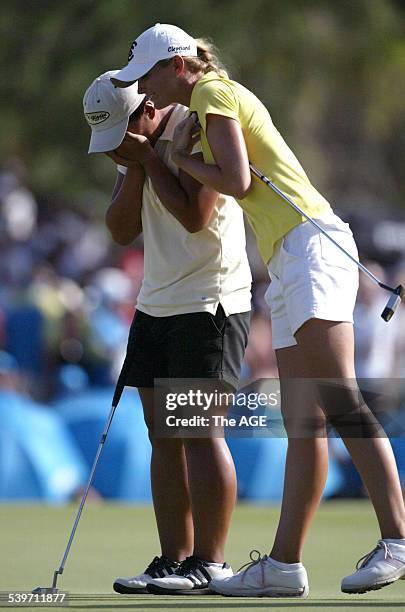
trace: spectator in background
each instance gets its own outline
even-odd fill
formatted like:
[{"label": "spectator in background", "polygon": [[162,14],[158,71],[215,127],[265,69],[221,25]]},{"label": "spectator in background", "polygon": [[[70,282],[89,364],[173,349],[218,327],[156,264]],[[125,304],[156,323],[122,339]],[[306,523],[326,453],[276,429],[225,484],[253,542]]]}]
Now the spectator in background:
[{"label": "spectator in background", "polygon": [[[405,303],[403,300],[397,313],[399,321],[397,328],[398,333],[397,344],[397,358],[394,371],[395,372],[390,375],[405,379]],[[400,284],[405,287],[405,259],[403,259],[400,264],[396,274],[394,286]]]},{"label": "spectator in background", "polygon": [[18,364],[13,355],[5,351],[0,351],[0,390],[8,390],[23,393],[24,391],[24,385],[19,375]]},{"label": "spectator in background", "polygon": [[[404,323],[403,319],[402,306],[388,325],[380,316],[387,302],[387,294],[364,275],[360,275],[358,298],[354,313],[354,320],[356,331],[356,354],[355,361],[357,378],[374,379],[384,379],[401,375],[398,369],[401,332]],[[385,270],[376,262],[366,260],[365,264],[373,274],[385,282]]]},{"label": "spectator in background", "polygon": [[245,359],[245,368],[244,377],[252,381],[262,378],[278,378],[278,371],[275,353],[272,348],[271,339],[271,324],[269,318],[263,313],[259,312],[255,312],[252,316],[249,340],[246,350]]}]

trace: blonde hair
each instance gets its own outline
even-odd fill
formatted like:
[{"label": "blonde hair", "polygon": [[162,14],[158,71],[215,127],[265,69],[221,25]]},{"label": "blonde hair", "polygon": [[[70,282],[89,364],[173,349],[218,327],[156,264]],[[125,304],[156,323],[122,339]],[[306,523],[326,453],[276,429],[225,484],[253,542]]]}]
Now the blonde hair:
[{"label": "blonde hair", "polygon": [[201,72],[205,74],[211,71],[215,72],[221,77],[228,78],[228,73],[226,68],[219,58],[218,55],[218,51],[214,44],[209,40],[205,38],[199,38],[195,40],[197,44],[197,57],[183,57],[185,63],[190,72],[195,73]]}]

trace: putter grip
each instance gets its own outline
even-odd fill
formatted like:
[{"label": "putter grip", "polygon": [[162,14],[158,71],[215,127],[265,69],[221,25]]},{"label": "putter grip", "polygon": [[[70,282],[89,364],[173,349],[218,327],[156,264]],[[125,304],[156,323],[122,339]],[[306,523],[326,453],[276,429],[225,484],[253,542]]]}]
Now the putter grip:
[{"label": "putter grip", "polygon": [[395,312],[396,309],[400,303],[402,298],[400,294],[394,294],[392,295],[391,295],[387,303],[387,304],[382,313],[381,316],[384,321],[389,322]]},{"label": "putter grip", "polygon": [[131,350],[128,350],[125,358],[118,378],[113,397],[112,405],[117,407],[126,384],[127,377],[131,366],[132,361],[131,361],[134,350],[134,347],[131,347]]}]

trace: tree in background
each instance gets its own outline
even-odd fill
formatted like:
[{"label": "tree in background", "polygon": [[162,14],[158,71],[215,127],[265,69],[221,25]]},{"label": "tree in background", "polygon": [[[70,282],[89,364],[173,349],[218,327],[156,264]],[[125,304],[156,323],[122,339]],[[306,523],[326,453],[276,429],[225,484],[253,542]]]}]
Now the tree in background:
[{"label": "tree in background", "polygon": [[113,170],[109,161],[100,156],[87,157],[89,131],[82,117],[82,95],[92,79],[101,72],[126,65],[129,43],[144,29],[159,21],[177,24],[196,36],[209,36],[215,41],[234,76],[257,94],[268,107],[275,123],[303,162],[313,182],[334,204],[382,202],[399,206],[403,200],[405,188],[401,181],[402,161],[405,157],[404,70],[405,66],[404,9],[402,4],[393,0],[321,0],[179,0],[175,3],[152,0],[145,2],[130,0],[72,0],[65,2],[50,0],[17,0],[0,4],[0,30],[4,52],[1,61],[2,82],[0,136],[0,162],[4,164],[12,157],[22,158],[26,163],[28,184],[38,192],[73,197],[84,208],[92,202],[105,201],[110,190]]}]

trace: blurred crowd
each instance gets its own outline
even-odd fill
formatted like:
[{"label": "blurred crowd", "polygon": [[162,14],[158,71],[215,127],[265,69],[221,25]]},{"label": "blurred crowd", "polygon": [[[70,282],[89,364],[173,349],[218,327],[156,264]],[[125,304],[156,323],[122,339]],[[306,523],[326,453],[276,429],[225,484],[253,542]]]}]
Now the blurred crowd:
[{"label": "blurred crowd", "polygon": [[[66,387],[110,385],[115,379],[124,356],[128,332],[143,274],[143,253],[141,241],[125,248],[114,245],[103,223],[103,214],[95,221],[77,208],[64,206],[43,197],[39,200],[24,184],[24,166],[16,158],[0,171],[0,349],[5,360],[14,360],[24,386],[30,395],[43,401],[51,399]],[[387,326],[380,317],[388,295],[362,274],[355,315],[357,375],[361,378],[399,378],[405,374],[405,304]],[[252,236],[248,231],[248,252],[253,274],[253,312],[250,339],[242,374],[244,380],[277,376],[277,366],[271,346],[271,328],[264,295],[267,284],[267,274],[255,248]],[[369,259],[363,260],[377,277],[394,285],[405,282],[405,267],[399,255],[389,257],[380,247],[380,263]],[[354,225],[360,228],[360,250],[370,251],[370,233],[354,218]],[[379,255],[377,245],[374,250]]]},{"label": "blurred crowd", "polygon": [[[44,404],[52,402],[61,397],[93,388],[109,387],[114,384],[124,357],[128,333],[143,275],[143,252],[141,239],[125,249],[113,244],[104,225],[102,213],[97,221],[77,207],[61,204],[48,197],[35,195],[25,184],[24,165],[15,158],[0,170],[0,390],[12,390]],[[405,373],[405,304],[401,304],[390,324],[386,323],[379,317],[389,296],[361,273],[357,306],[355,312],[356,368],[359,379],[402,379]],[[405,244],[405,225],[382,219],[372,227],[369,220],[353,215],[342,215],[352,226],[363,261],[378,278],[393,285],[405,284],[405,264],[401,250]],[[248,252],[253,274],[253,310],[250,337],[242,372],[242,382],[277,377],[275,354],[271,347],[271,325],[264,297],[267,282],[266,271],[255,249],[252,236],[248,230]],[[393,408],[404,414],[405,403],[403,392]],[[344,462],[347,457],[341,447],[336,447],[336,455]],[[394,426],[392,435],[399,435]]]},{"label": "blurred crowd", "polygon": [[133,317],[135,300],[143,277],[143,254],[141,245],[125,249],[114,247],[103,224],[103,214],[100,220],[91,219],[77,209],[69,209],[43,198],[39,202],[36,197],[23,183],[24,168],[16,160],[0,173],[0,349],[15,359],[21,381],[30,395],[43,401],[50,399],[68,386],[103,386],[111,384],[117,373],[124,355],[129,325]]}]

